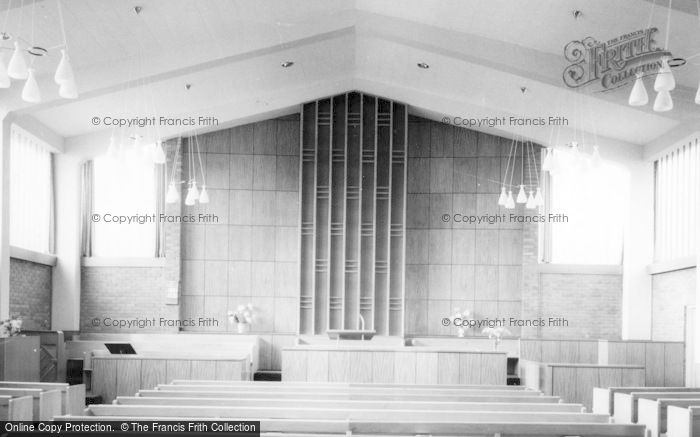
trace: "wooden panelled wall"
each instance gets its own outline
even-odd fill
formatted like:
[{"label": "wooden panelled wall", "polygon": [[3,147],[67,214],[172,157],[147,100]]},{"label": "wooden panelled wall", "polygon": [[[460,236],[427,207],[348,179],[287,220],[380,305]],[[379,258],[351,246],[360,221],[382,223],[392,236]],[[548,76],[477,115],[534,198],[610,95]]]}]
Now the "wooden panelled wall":
[{"label": "wooden panelled wall", "polygon": [[361,93],[354,92],[304,104],[302,109],[301,209],[300,334],[325,334],[328,329],[360,329],[360,314],[364,320],[366,329],[374,329],[380,335],[403,335],[407,122],[407,111],[405,105]]}]

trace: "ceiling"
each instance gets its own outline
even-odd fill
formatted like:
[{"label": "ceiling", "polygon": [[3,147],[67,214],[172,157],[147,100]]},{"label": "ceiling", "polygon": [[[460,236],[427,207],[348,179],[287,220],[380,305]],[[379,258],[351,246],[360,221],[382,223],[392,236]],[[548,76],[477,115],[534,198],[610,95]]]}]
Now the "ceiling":
[{"label": "ceiling", "polygon": [[[700,106],[692,103],[700,76],[700,56],[674,71],[678,86],[673,92],[675,110],[657,114],[648,106],[634,109],[626,104],[630,86],[604,93],[585,88],[573,91],[562,83],[562,70],[568,65],[562,54],[567,42],[590,36],[602,41],[652,25],[660,29],[656,40],[664,46],[669,8],[666,1],[610,0],[335,0],[128,0],[61,0],[66,38],[81,97],[73,101],[60,99],[51,78],[58,60],[57,52],[35,61],[44,102],[30,106],[20,100],[20,85],[0,91],[0,108],[31,116],[66,138],[88,137],[112,130],[92,123],[93,117],[130,117],[157,114],[172,117],[215,117],[223,127],[295,110],[300,102],[355,89],[407,102],[414,113],[436,119],[460,117],[567,117],[569,128],[505,126],[479,129],[510,136],[522,135],[544,143],[587,138],[624,149],[672,139],[700,127]],[[0,21],[8,33],[45,48],[62,44],[57,0],[0,0]],[[695,0],[674,0],[670,16],[669,48],[675,56],[689,57],[700,52],[700,38],[688,38],[700,29]],[[176,135],[186,128],[162,126],[161,135]],[[281,68],[281,61],[294,61],[291,68]],[[650,79],[646,84],[652,100],[654,96]],[[428,63],[429,70],[416,67],[419,62]],[[573,15],[574,9],[583,12],[577,20]],[[133,6],[142,6],[140,14],[133,12]],[[5,60],[11,44],[5,42]]]}]

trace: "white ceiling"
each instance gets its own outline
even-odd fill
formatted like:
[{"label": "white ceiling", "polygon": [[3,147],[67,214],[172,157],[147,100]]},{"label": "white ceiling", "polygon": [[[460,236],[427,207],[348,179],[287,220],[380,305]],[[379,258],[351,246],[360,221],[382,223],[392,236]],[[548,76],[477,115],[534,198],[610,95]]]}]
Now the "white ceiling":
[{"label": "white ceiling", "polygon": [[[570,90],[562,82],[564,44],[588,36],[603,40],[652,25],[660,28],[657,40],[664,45],[668,9],[663,1],[615,0],[403,0],[126,0],[61,0],[68,46],[81,95],[75,102],[59,99],[52,77],[58,58],[55,54],[35,61],[44,103],[29,106],[19,99],[20,85],[0,91],[0,107],[34,117],[64,137],[91,136],[106,129],[92,124],[91,117],[151,115],[154,111],[167,116],[212,116],[225,126],[292,109],[301,102],[354,88],[410,103],[414,113],[435,118],[461,116],[565,116],[572,124],[569,129],[504,127],[497,131],[505,135],[521,134],[545,142],[583,136],[621,146],[642,145],[681,134],[700,125],[700,107],[692,102],[700,73],[700,56],[674,72],[679,86],[673,93],[675,110],[662,114],[652,112],[651,107],[631,108],[626,103],[629,87],[606,93]],[[51,48],[62,43],[56,0],[0,0],[0,24],[7,20],[6,32],[31,42],[34,17],[33,44]],[[688,37],[699,33],[700,22],[693,12],[694,0],[675,0],[671,15],[670,50],[677,56],[688,57],[700,52],[700,39]],[[176,135],[180,129],[163,127],[163,135]],[[294,60],[293,68],[280,68],[280,61]],[[429,70],[417,69],[416,62],[428,62]],[[575,21],[572,10],[581,9],[583,16]],[[140,16],[132,11],[135,4],[143,7]],[[650,80],[647,87],[653,100]]]}]

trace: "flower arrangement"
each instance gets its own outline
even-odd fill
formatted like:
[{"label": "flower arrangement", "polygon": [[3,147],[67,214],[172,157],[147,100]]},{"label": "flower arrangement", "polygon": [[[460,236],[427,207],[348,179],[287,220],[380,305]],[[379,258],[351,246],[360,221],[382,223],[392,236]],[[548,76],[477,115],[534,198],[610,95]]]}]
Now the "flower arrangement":
[{"label": "flower arrangement", "polygon": [[493,328],[491,327],[487,327],[482,330],[482,334],[487,334],[490,339],[494,339],[494,350],[497,349],[503,335],[510,335],[511,333],[507,328],[503,327],[497,327]]},{"label": "flower arrangement", "polygon": [[20,335],[22,323],[22,320],[16,317],[14,317],[6,320],[0,321],[0,338],[12,337]]},{"label": "flower arrangement", "polygon": [[251,302],[246,305],[239,305],[235,311],[228,310],[228,315],[229,323],[236,323],[239,334],[240,333],[250,332],[250,326],[255,320],[257,312]]},{"label": "flower arrangement", "polygon": [[462,309],[458,307],[456,307],[452,316],[452,322],[456,324],[456,323],[460,323],[457,333],[458,337],[465,337],[467,327],[472,326],[469,322],[469,318],[471,314],[470,310],[466,309]]}]

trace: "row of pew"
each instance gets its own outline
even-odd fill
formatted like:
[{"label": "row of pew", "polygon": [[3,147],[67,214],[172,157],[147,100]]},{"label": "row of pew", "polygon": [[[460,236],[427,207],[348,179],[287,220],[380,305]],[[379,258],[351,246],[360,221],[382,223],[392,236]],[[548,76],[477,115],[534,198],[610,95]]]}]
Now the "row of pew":
[{"label": "row of pew", "polygon": [[390,435],[413,436],[419,435],[564,436],[617,436],[644,437],[645,425],[611,423],[611,415],[587,412],[582,404],[563,403],[560,398],[518,386],[361,384],[339,383],[271,382],[176,380],[168,384],[161,384],[150,390],[141,390],[133,396],[118,396],[112,404],[88,406],[80,416],[70,415],[56,416],[56,420],[146,420],[150,421],[228,419],[259,421],[262,435],[289,434],[312,436],[325,435]]},{"label": "row of pew", "polygon": [[645,426],[649,437],[688,437],[693,436],[700,437],[700,388],[676,387],[616,387],[603,389],[595,387],[593,395],[593,412],[597,414],[610,414],[616,424],[639,424]]},{"label": "row of pew", "polygon": [[81,414],[85,407],[85,386],[81,384],[77,385],[62,383],[20,382],[0,381],[0,421],[41,421],[52,420],[55,416]]}]

